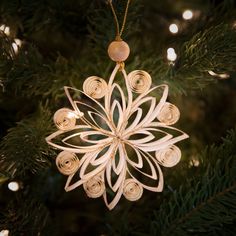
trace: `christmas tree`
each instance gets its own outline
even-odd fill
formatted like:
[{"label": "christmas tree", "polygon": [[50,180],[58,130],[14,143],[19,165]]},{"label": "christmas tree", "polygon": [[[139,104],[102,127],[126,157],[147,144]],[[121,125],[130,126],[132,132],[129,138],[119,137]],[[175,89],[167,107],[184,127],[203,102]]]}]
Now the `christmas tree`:
[{"label": "christmas tree", "polygon": [[[0,172],[0,236],[68,235],[174,235],[178,236],[193,235],[236,235],[236,129],[235,125],[236,113],[236,85],[235,81],[236,57],[236,6],[233,0],[211,1],[196,0],[170,1],[132,0],[130,4],[122,39],[128,43],[131,51],[124,68],[129,72],[138,69],[147,71],[151,76],[153,85],[167,84],[169,88],[168,102],[175,103],[181,112],[180,120],[175,126],[188,134],[189,138],[179,143],[182,153],[181,161],[173,168],[162,168],[165,181],[163,191],[158,193],[145,191],[138,201],[131,202],[122,197],[118,204],[109,212],[101,198],[93,199],[86,196],[83,187],[66,193],[64,189],[67,177],[59,172],[55,163],[55,159],[59,152],[47,144],[45,138],[57,130],[52,117],[59,108],[70,107],[63,87],[68,86],[82,90],[85,79],[93,75],[108,79],[116,63],[108,58],[107,49],[116,36],[116,24],[108,0],[78,1],[0,0],[0,107],[1,111]],[[112,0],[117,16],[118,22],[121,26],[126,7],[127,0]],[[122,76],[118,76],[119,83],[125,88]]]}]

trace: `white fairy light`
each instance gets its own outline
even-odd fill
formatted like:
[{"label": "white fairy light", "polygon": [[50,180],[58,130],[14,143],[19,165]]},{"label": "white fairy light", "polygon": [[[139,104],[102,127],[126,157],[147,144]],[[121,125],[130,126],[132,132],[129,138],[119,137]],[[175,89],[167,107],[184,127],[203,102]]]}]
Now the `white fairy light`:
[{"label": "white fairy light", "polygon": [[208,71],[209,74],[215,77],[218,77],[220,79],[226,79],[230,77],[229,75],[225,73],[219,74],[218,74],[213,71]]},{"label": "white fairy light", "polygon": [[14,191],[14,192],[19,190],[19,186],[20,187],[18,182],[14,181],[10,182],[9,181],[8,186],[9,190]]},{"label": "white fairy light", "polygon": [[6,26],[4,30],[4,32],[8,37],[10,34],[10,27]]},{"label": "white fairy light", "polygon": [[178,28],[177,24],[170,24],[169,29],[170,32],[174,34],[178,33]]},{"label": "white fairy light", "polygon": [[0,30],[3,31],[4,31],[6,26],[4,24],[0,26]]},{"label": "white fairy light", "polygon": [[190,10],[185,10],[182,15],[183,19],[188,20],[192,19],[193,16],[193,12]]},{"label": "white fairy light", "polygon": [[15,40],[14,40],[17,45],[17,46],[21,47],[22,45],[22,41],[21,40],[16,38]]},{"label": "white fairy light", "polygon": [[3,31],[8,37],[10,34],[10,27],[5,25],[6,24],[4,24],[0,26],[0,30]]},{"label": "white fairy light", "polygon": [[18,49],[18,45],[14,42],[12,43],[12,47],[15,53],[18,53],[19,47]]},{"label": "white fairy light", "polygon": [[9,230],[5,229],[7,230],[1,230],[0,232],[0,236],[8,236],[9,234]]},{"label": "white fairy light", "polygon": [[175,52],[174,48],[168,48],[167,51],[167,58],[168,60],[173,62],[174,61],[177,59],[177,54]]},{"label": "white fairy light", "polygon": [[195,159],[190,160],[190,166],[197,167],[198,167],[200,163],[198,159],[194,158]]},{"label": "white fairy light", "polygon": [[236,21],[234,22],[233,23],[233,28],[236,29]]},{"label": "white fairy light", "polygon": [[21,40],[16,38],[12,44],[12,47],[15,53],[17,54],[19,50],[20,46],[21,48],[22,42]]}]

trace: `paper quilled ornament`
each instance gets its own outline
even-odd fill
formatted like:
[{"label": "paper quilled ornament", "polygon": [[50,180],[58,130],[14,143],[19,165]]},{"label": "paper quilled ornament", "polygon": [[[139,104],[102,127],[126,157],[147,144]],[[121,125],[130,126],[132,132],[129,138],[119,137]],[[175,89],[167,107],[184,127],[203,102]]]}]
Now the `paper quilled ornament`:
[{"label": "paper quilled ornament", "polygon": [[[46,138],[47,143],[61,151],[56,158],[56,164],[60,172],[68,177],[65,187],[65,191],[70,191],[82,185],[88,197],[93,198],[103,197],[106,206],[111,210],[116,206],[122,195],[129,201],[135,201],[141,198],[144,189],[155,192],[161,192],[164,184],[162,171],[162,167],[172,168],[180,161],[181,151],[175,144],[189,136],[173,126],[179,119],[180,113],[177,107],[167,101],[168,93],[168,86],[164,84],[152,87],[152,78],[148,72],[141,70],[134,70],[127,74],[123,62],[128,58],[130,50],[128,44],[119,39],[112,42],[108,48],[108,53],[111,59],[117,63],[109,78],[105,79],[95,76],[88,77],[83,83],[83,91],[70,87],[64,87],[66,95],[71,104],[71,108],[62,108],[57,111],[53,118],[58,130]],[[122,87],[118,82],[117,75],[122,76]]]}]

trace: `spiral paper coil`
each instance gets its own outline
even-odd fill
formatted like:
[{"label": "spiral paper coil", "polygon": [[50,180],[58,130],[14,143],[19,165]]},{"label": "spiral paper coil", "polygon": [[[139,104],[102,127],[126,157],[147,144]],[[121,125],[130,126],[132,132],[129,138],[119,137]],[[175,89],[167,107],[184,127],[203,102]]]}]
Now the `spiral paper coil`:
[{"label": "spiral paper coil", "polygon": [[130,179],[126,179],[124,183],[123,194],[127,200],[132,201],[136,201],[141,198],[141,197],[143,193],[143,188],[138,182],[131,178]]},{"label": "spiral paper coil", "polygon": [[96,99],[100,99],[100,98],[104,97],[107,92],[107,84],[105,80],[99,77],[95,76],[91,76],[86,79],[83,84],[83,91],[88,95]]},{"label": "spiral paper coil", "polygon": [[178,108],[174,105],[170,103],[166,102],[163,106],[159,113],[157,117],[159,121],[166,124],[167,125],[172,125],[174,124],[178,121],[180,117],[180,113]]},{"label": "spiral paper coil", "polygon": [[78,170],[79,166],[79,160],[76,154],[67,151],[63,151],[57,156],[56,160],[56,164],[58,168],[58,169],[61,173],[65,175],[69,175],[74,173]]},{"label": "spiral paper coil", "polygon": [[94,176],[94,177],[90,179],[86,182],[83,185],[85,191],[88,197],[92,198],[96,198],[101,197],[105,190],[105,186],[104,183],[100,177],[98,176]]},{"label": "spiral paper coil", "polygon": [[63,130],[69,130],[74,128],[76,124],[76,116],[73,111],[67,108],[63,108],[61,109],[60,109],[55,113],[53,118],[54,122],[58,129]]},{"label": "spiral paper coil", "polygon": [[142,70],[135,70],[131,72],[130,72],[128,76],[128,79],[129,85],[132,91],[136,93],[141,93],[145,92],[150,89],[152,82],[151,76],[146,72]]},{"label": "spiral paper coil", "polygon": [[177,146],[173,145],[158,151],[156,151],[156,157],[159,163],[164,166],[167,167],[172,167],[174,166],[180,161],[181,157],[181,152],[179,148]]}]

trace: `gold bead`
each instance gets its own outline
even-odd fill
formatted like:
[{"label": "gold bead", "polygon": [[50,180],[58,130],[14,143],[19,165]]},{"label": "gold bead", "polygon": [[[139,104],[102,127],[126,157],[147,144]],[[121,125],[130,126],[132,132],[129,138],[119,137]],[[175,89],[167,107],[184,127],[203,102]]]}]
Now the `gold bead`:
[{"label": "gold bead", "polygon": [[112,60],[116,62],[121,62],[125,61],[128,57],[130,53],[130,49],[128,44],[125,42],[121,40],[122,41],[115,41],[111,42],[109,46],[108,47],[108,54],[111,59]]}]

